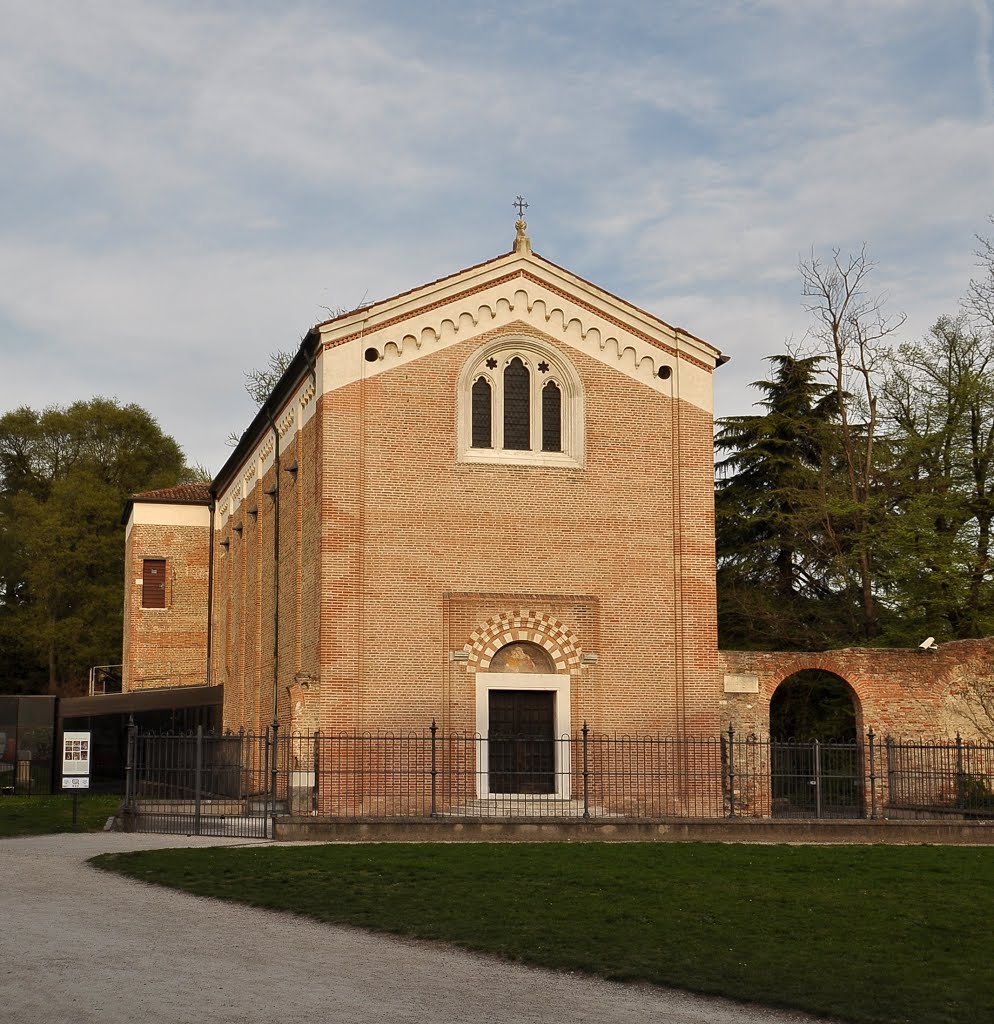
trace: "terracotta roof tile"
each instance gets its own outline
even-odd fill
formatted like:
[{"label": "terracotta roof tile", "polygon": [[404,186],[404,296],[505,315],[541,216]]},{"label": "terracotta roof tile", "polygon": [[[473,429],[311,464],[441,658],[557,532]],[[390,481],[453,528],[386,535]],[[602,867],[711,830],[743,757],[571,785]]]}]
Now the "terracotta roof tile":
[{"label": "terracotta roof tile", "polygon": [[142,492],[134,495],[130,500],[135,501],[192,502],[208,504],[210,500],[210,485],[206,483],[195,483]]}]

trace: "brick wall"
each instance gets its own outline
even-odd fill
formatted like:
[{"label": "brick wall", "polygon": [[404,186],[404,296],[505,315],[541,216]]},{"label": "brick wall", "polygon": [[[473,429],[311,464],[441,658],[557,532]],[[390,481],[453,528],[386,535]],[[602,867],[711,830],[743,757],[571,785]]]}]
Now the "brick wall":
[{"label": "brick wall", "polygon": [[[132,525],[126,541],[123,666],[123,689],[130,690],[206,684],[207,670],[207,618],[209,531],[206,526],[143,523]],[[166,608],[142,608],[142,580],[143,560],[149,558],[166,560]]]},{"label": "brick wall", "polygon": [[[456,398],[459,375],[472,352],[488,339],[485,335],[332,392],[320,400],[322,436],[320,635],[320,723],[333,731],[423,728],[434,718],[455,727],[472,726],[466,711],[476,678],[472,666],[451,664],[449,653],[467,648],[472,632],[494,615],[528,608],[554,616],[575,636],[578,652],[596,655],[597,663],[574,668],[573,726],[589,715],[595,728],[607,730],[693,732],[717,727],[714,544],[710,467],[711,427],[709,415],[650,390],[581,353],[569,352],[586,392],[586,466],[580,469],[458,463],[456,449]],[[519,324],[514,331],[542,336]]]},{"label": "brick wall", "polygon": [[756,693],[723,693],[721,703],[722,728],[732,721],[737,731],[764,736],[769,732],[769,703],[778,685],[790,676],[803,670],[816,669],[834,673],[851,687],[857,714],[857,727],[864,733],[871,727],[878,736],[943,738],[959,732],[966,738],[981,738],[985,727],[994,734],[994,721],[990,721],[979,706],[978,695],[994,682],[994,638],[946,643],[935,650],[855,648],[817,653],[781,652],[720,652],[721,671],[725,674],[756,676]]},{"label": "brick wall", "polygon": [[[456,459],[456,389],[464,363],[487,336],[474,339],[326,393],[311,418],[282,451],[281,467],[297,462],[295,475],[280,470],[280,630],[277,696],[281,725],[334,732],[422,729],[434,718],[448,728],[472,730],[477,662],[451,660],[453,652],[472,653],[474,633],[499,616],[523,612],[545,617],[552,643],[570,638],[573,728],[585,719],[602,731],[709,732],[718,728],[710,415],[687,403],[673,400],[580,353],[567,351],[582,378],[586,401],[586,459],[583,469],[459,463]],[[245,490],[239,509],[220,529],[215,608],[215,681],[225,683],[225,724],[257,729],[272,717],[273,510],[271,497],[275,467]],[[525,324],[514,330],[555,345]]]}]

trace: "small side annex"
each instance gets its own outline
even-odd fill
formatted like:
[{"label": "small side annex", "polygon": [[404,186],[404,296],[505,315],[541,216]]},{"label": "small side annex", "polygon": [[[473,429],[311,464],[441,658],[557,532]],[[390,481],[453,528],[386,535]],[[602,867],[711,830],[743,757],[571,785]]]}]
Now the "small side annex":
[{"label": "small side annex", "polygon": [[192,484],[136,494],[127,501],[122,519],[125,526],[125,582],[122,691],[205,685],[208,674],[211,496],[208,484]]}]

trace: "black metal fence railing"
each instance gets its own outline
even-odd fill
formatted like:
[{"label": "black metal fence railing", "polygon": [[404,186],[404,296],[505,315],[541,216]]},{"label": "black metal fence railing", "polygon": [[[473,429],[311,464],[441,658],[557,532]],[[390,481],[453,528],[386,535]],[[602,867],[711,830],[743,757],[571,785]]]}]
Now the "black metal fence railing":
[{"label": "black metal fence railing", "polygon": [[284,734],[273,728],[260,735],[144,735],[130,729],[125,807],[135,827],[145,830],[269,837],[276,815],[355,819],[571,818],[576,819],[863,818],[891,814],[994,816],[994,745],[885,741],[884,755],[872,730],[858,743],[787,742],[737,735],[732,727],[718,737],[613,736],[596,734],[585,725],[578,733],[557,738],[444,735],[434,723],[422,733],[367,735]]},{"label": "black metal fence railing", "polygon": [[900,741],[889,738],[885,740],[887,786],[890,807],[921,813],[955,815],[971,818],[994,818],[994,743],[965,742],[958,734],[954,740],[944,742]]},{"label": "black metal fence railing", "polygon": [[864,816],[865,786],[861,743],[783,742],[770,743],[771,812],[773,816],[804,818],[847,818]]},{"label": "black metal fence railing", "polygon": [[52,791],[52,760],[50,752],[46,752],[40,757],[19,757],[10,761],[0,761],[0,794],[24,796],[49,795]]},{"label": "black metal fence railing", "polygon": [[196,733],[181,735],[140,734],[134,726],[129,726],[125,788],[125,814],[137,831],[252,837],[267,837],[268,823],[277,809],[271,803],[272,792],[270,766],[277,749],[271,731],[261,736],[243,734],[211,735],[198,726]]}]

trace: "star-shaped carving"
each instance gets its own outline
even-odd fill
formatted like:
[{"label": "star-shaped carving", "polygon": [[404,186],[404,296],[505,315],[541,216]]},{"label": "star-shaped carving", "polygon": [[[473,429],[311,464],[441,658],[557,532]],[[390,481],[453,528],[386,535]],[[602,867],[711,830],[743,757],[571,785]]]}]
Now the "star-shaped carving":
[{"label": "star-shaped carving", "polygon": [[497,359],[491,357],[486,360],[486,366],[491,369],[495,369],[497,366]]},{"label": "star-shaped carving", "polygon": [[543,374],[548,372],[550,368],[549,364],[544,360],[538,363],[538,370]]}]

